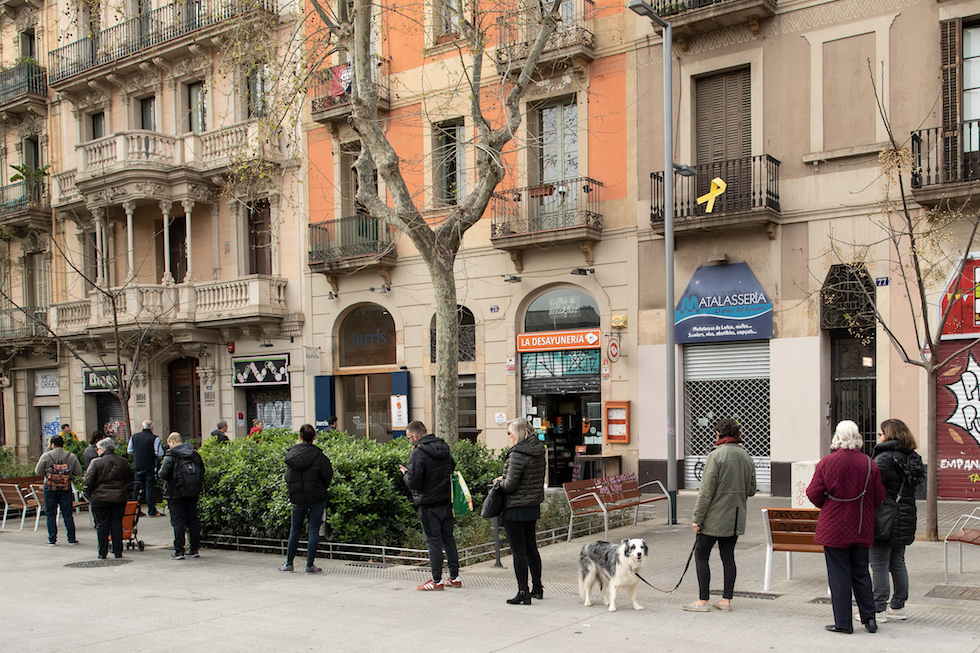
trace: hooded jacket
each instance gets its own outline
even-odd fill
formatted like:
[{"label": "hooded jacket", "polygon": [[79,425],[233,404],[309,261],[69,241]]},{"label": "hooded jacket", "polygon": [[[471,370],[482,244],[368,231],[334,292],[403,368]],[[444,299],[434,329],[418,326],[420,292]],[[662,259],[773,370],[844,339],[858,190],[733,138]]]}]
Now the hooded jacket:
[{"label": "hooded jacket", "polygon": [[541,505],[544,500],[544,486],[546,462],[544,444],[535,436],[531,436],[514,445],[509,451],[504,466],[501,483],[501,489],[507,496],[507,508]]},{"label": "hooded jacket", "polygon": [[756,493],[757,485],[754,464],[751,458],[741,445],[733,443],[720,445],[710,452],[707,458],[694,511],[693,522],[700,525],[700,532],[713,537],[727,537],[744,534],[747,514],[747,499]]},{"label": "hooded jacket", "polygon": [[173,475],[176,466],[182,459],[193,459],[200,468],[202,480],[205,472],[205,467],[200,455],[194,448],[191,443],[182,443],[171,448],[165,455],[158,474],[161,479],[165,481],[163,497],[168,498],[189,498],[181,493],[175,486]]},{"label": "hooded jacket", "polygon": [[451,475],[456,466],[449,447],[445,441],[431,434],[427,434],[420,439],[412,451],[407,469],[403,477],[406,485],[412,492],[414,502],[417,506],[446,505],[451,504]]},{"label": "hooded jacket", "polygon": [[309,505],[321,503],[327,500],[328,489],[332,481],[333,473],[331,462],[319,447],[311,443],[301,442],[290,447],[285,456],[285,462],[286,466],[285,479],[291,503],[297,505]]},{"label": "hooded jacket", "polygon": [[896,545],[908,545],[914,543],[917,519],[915,496],[916,486],[925,478],[925,471],[920,455],[909,450],[897,440],[887,440],[876,445],[873,454],[875,462],[878,466],[885,491],[885,496],[889,499],[895,499],[901,489],[902,495],[898,503],[890,537],[887,541],[875,537],[875,544]]},{"label": "hooded jacket", "polygon": [[847,548],[854,546],[868,548],[872,545],[874,537],[874,509],[883,499],[885,494],[878,468],[867,455],[857,449],[837,449],[819,461],[812,480],[805,493],[814,505],[821,509],[814,538],[816,543],[835,548]]},{"label": "hooded jacket", "polygon": [[134,479],[134,474],[127,460],[113,453],[106,453],[93,460],[85,472],[83,482],[86,496],[93,502],[114,503],[125,503],[130,500],[130,489]]}]

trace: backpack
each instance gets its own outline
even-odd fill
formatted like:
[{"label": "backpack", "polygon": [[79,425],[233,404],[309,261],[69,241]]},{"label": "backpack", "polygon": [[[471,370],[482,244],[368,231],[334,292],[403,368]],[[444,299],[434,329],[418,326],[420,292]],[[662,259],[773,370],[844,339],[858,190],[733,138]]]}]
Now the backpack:
[{"label": "backpack", "polygon": [[44,484],[46,489],[58,491],[63,490],[69,490],[71,487],[71,471],[70,458],[66,457],[63,462],[56,462],[45,470],[45,482]]},{"label": "backpack", "polygon": [[175,462],[172,482],[177,493],[182,497],[192,497],[200,494],[203,486],[203,480],[202,469],[194,457],[190,457],[184,458],[175,456]]}]

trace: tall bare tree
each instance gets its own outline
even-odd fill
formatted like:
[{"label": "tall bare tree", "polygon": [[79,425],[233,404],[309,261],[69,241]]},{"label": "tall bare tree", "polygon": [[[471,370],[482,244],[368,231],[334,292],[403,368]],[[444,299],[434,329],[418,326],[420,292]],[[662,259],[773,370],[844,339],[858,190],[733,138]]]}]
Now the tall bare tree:
[{"label": "tall bare tree", "polygon": [[[548,40],[561,19],[559,11],[561,0],[552,0],[550,7],[528,14],[539,26],[534,42],[520,66],[519,74],[506,78],[485,74],[493,17],[501,17],[500,4],[481,1],[458,4],[473,10],[459,17],[459,33],[456,42],[462,64],[458,82],[459,97],[468,98],[468,117],[475,129],[476,167],[474,180],[468,191],[438,224],[429,224],[423,216],[414,191],[403,175],[401,165],[405,160],[388,138],[382,122],[378,120],[378,94],[373,80],[372,29],[376,6],[368,0],[338,0],[332,5],[322,0],[310,0],[331,39],[332,51],[345,51],[351,62],[352,125],[363,143],[354,167],[359,181],[356,200],[377,219],[397,228],[413,242],[427,265],[436,299],[436,350],[435,433],[454,443],[458,438],[458,325],[456,280],[454,266],[465,232],[481,219],[494,192],[505,176],[505,149],[515,137],[521,123],[520,104]],[[500,91],[502,110],[497,116],[484,105],[484,89],[492,84]],[[379,195],[373,178],[376,169],[391,196],[391,206]]]}]

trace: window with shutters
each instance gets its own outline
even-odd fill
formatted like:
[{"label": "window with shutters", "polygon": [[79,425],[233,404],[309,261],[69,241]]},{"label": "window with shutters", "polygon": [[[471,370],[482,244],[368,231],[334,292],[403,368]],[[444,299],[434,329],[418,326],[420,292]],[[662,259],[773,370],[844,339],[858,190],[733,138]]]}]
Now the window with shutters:
[{"label": "window with shutters", "polygon": [[24,291],[26,307],[39,308],[46,308],[50,301],[49,285],[50,281],[50,265],[48,256],[46,252],[38,252],[25,255],[24,268]]},{"label": "window with shutters", "polygon": [[576,100],[574,96],[567,99],[537,107],[530,115],[530,125],[535,178],[532,182],[539,185],[573,179],[579,175],[577,133],[578,125]]},{"label": "window with shutters", "polygon": [[266,200],[249,203],[248,210],[248,252],[249,274],[272,275],[272,249],[271,216],[270,203]]},{"label": "window with shutters", "polygon": [[464,124],[462,120],[437,124],[434,129],[434,140],[436,201],[438,206],[450,206],[455,205],[461,201],[466,192],[465,173],[465,147]]},{"label": "window with shutters", "polygon": [[727,191],[716,200],[714,212],[746,210],[751,208],[751,77],[749,68],[742,68],[696,79],[696,125],[697,195],[707,194],[712,179],[719,177],[727,183]]},{"label": "window with shutters", "polygon": [[980,178],[980,23],[964,23],[962,18],[941,21],[942,111],[942,126],[941,131],[943,179],[948,182]]}]

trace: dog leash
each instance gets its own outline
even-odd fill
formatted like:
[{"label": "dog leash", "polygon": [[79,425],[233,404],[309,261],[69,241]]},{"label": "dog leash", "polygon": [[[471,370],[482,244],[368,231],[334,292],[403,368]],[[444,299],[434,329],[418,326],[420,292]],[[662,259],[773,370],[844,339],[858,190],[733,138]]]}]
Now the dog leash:
[{"label": "dog leash", "polygon": [[670,594],[674,593],[680,585],[689,568],[697,543],[698,534],[696,534],[695,542],[689,554],[688,558],[681,576],[674,588],[669,591],[658,588],[650,583],[639,574],[636,574],[639,579],[652,588],[660,592]]}]

